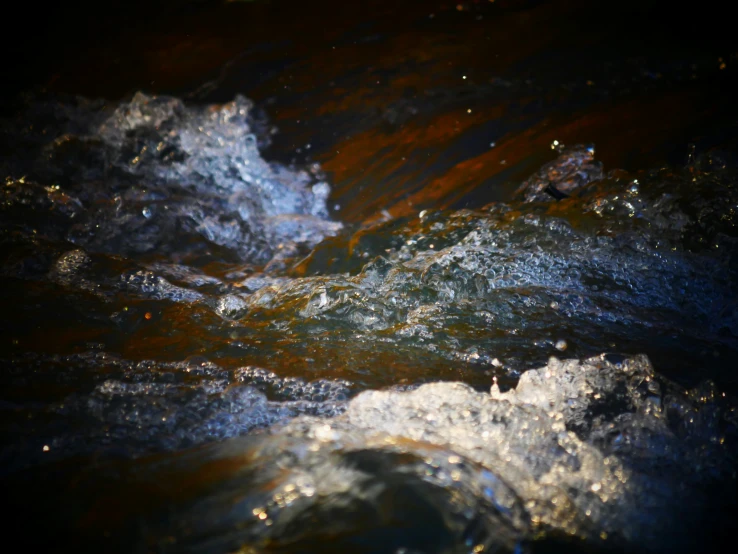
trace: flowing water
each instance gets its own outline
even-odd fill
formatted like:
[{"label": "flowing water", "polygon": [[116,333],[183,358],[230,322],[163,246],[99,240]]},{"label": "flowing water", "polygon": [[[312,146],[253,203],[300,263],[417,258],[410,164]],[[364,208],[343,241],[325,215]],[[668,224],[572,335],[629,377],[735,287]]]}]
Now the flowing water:
[{"label": "flowing water", "polygon": [[[266,162],[259,153],[261,130],[244,97],[222,106],[190,107],[177,99],[139,94],[119,105],[81,100],[33,100],[18,121],[5,121],[4,140],[23,145],[4,161],[2,197],[3,303],[11,307],[4,331],[13,339],[3,345],[3,472],[8,477],[82,457],[95,461],[66,496],[74,500],[67,516],[84,520],[80,534],[95,545],[107,535],[115,549],[155,548],[194,551],[302,550],[312,543],[368,551],[516,551],[569,536],[589,547],[672,548],[692,536],[706,509],[732,500],[718,489],[735,476],[736,406],[725,393],[735,390],[734,365],[737,358],[736,255],[737,168],[727,154],[714,150],[679,168],[645,172],[603,171],[592,146],[553,146],[555,159],[521,184],[514,200],[474,210],[420,212],[417,216],[357,228],[329,219],[325,203],[330,189],[317,168],[298,170]],[[129,495],[142,480],[155,489],[150,509],[125,517],[95,510],[89,487],[122,487],[113,497]],[[121,479],[120,458],[144,460]],[[184,450],[186,455],[149,460],[150,455]]]},{"label": "flowing water", "polygon": [[331,176],[318,164],[265,160],[276,131],[253,102],[241,95],[218,105],[140,91],[119,102],[53,94],[26,94],[20,108],[0,121],[0,296],[5,314],[0,324],[0,476],[13,514],[6,521],[30,549],[126,552],[612,552],[694,551],[727,537],[736,512],[738,437],[738,158],[728,149],[694,147],[685,162],[632,171],[602,166],[595,144],[548,143],[532,156],[547,161],[527,178],[514,179],[504,200],[453,208],[445,200],[420,208],[385,190],[388,208],[375,217],[344,217],[333,205]]}]

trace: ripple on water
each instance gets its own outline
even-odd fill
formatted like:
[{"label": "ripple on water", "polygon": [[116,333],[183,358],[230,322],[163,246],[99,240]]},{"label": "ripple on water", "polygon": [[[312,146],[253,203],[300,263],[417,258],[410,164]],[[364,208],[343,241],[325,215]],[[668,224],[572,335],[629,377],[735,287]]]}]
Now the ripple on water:
[{"label": "ripple on water", "polygon": [[[738,356],[736,227],[738,167],[717,151],[693,157],[687,166],[640,173],[605,172],[589,146],[565,150],[522,184],[514,200],[477,209],[423,214],[352,231],[327,218],[328,185],[314,173],[270,163],[261,158],[249,101],[240,97],[223,106],[191,107],[174,98],[139,95],[118,105],[81,99],[32,103],[18,120],[2,122],[3,141],[17,144],[0,166],[7,178],[0,191],[3,298],[13,309],[12,341],[2,349],[3,467],[12,480],[28,467],[47,468],[76,456],[93,464],[82,473],[80,488],[135,496],[137,479],[176,480],[177,500],[151,498],[151,511],[130,519],[148,522],[131,531],[108,526],[122,548],[176,543],[192,550],[218,551],[334,544],[346,551],[360,543],[376,551],[521,551],[539,540],[568,538],[586,546],[666,550],[687,545],[709,514],[714,524],[735,483],[736,403],[722,390],[735,388],[734,363]],[[99,465],[137,458],[139,471],[109,481]],[[204,464],[224,463],[205,488],[196,488]],[[157,521],[160,500],[174,526]],[[81,492],[76,509],[93,513]],[[548,359],[564,350],[573,360]]]}]

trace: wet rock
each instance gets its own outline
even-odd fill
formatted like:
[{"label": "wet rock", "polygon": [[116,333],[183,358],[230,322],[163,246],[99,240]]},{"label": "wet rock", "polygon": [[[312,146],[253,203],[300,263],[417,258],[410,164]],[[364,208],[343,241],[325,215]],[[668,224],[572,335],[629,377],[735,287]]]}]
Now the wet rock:
[{"label": "wet rock", "polygon": [[559,153],[557,159],[546,164],[538,171],[521,184],[515,193],[525,202],[558,200],[573,194],[592,182],[602,179],[604,175],[602,164],[594,160],[595,149],[593,145],[578,145],[571,148],[565,148],[555,141],[555,148]]}]

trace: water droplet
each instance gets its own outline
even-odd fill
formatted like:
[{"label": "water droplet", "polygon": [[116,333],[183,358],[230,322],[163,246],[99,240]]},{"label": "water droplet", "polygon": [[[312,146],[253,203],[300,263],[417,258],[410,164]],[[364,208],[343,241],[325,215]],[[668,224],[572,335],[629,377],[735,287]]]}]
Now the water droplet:
[{"label": "water droplet", "polygon": [[146,219],[150,219],[152,216],[152,212],[150,208],[148,207],[144,207],[142,210],[142,214]]}]

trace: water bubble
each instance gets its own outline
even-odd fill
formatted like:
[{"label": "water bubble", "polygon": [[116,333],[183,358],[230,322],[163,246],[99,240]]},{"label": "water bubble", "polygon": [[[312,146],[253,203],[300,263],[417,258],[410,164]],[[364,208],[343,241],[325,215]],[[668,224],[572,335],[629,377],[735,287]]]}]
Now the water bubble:
[{"label": "water bubble", "polygon": [[[231,102],[217,106],[190,106],[178,98],[137,93],[132,100],[115,105],[82,101],[72,106],[60,102],[56,109],[67,118],[56,123],[58,133],[63,133],[68,126],[75,131],[65,135],[85,145],[85,157],[64,160],[66,177],[78,183],[80,191],[97,189],[101,180],[116,194],[115,201],[94,204],[75,229],[73,242],[90,250],[122,255],[137,254],[155,251],[164,257],[174,253],[188,255],[194,250],[204,251],[211,243],[232,251],[225,257],[265,264],[276,246],[269,241],[302,243],[303,231],[295,226],[296,235],[275,237],[270,224],[283,215],[304,215],[327,220],[330,187],[322,181],[318,164],[301,171],[265,161],[257,151],[267,131],[255,135],[260,122],[251,120],[251,101],[239,96]],[[141,217],[147,220],[157,218],[157,226],[141,225]],[[57,152],[48,163],[53,166],[65,153]],[[70,196],[63,206],[82,206]],[[112,166],[113,171],[101,171],[104,164]],[[57,135],[43,140],[52,144]]]},{"label": "water bubble", "polygon": [[227,319],[237,319],[243,316],[246,312],[248,307],[245,301],[238,296],[230,294],[232,295],[226,295],[219,298],[215,310],[220,316]]}]

